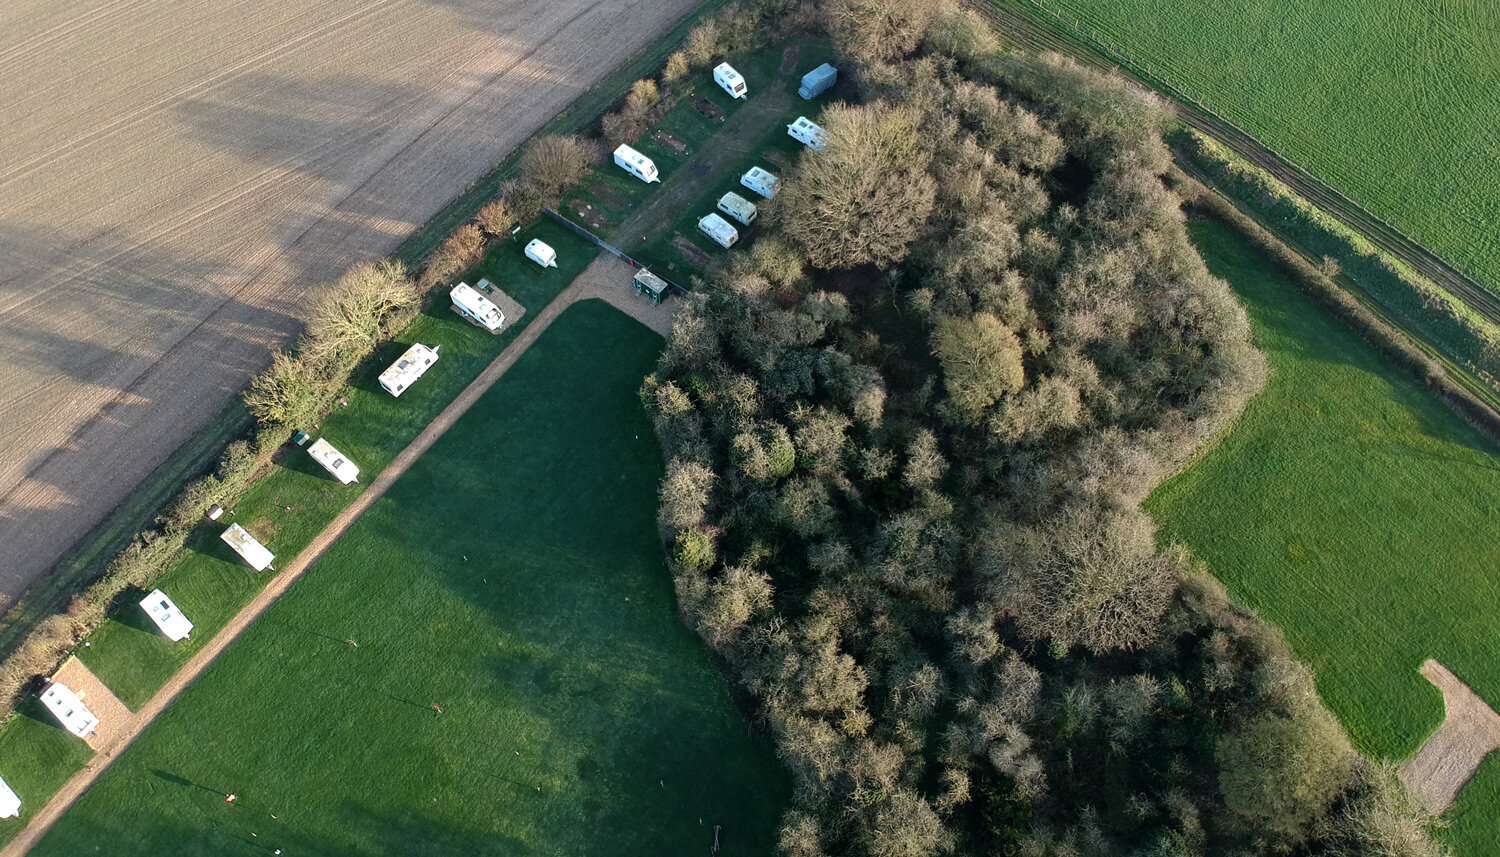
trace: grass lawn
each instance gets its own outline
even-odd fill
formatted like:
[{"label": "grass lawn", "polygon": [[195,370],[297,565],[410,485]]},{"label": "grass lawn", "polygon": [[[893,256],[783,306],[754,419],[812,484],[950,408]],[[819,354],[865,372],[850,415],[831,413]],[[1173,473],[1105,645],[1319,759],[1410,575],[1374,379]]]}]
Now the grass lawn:
[{"label": "grass lawn", "polygon": [[663,463],[635,391],[663,343],[660,338],[603,303],[590,301],[569,308],[503,379],[122,756],[33,852],[38,855],[91,853],[103,846],[113,855],[259,855],[281,847],[285,855],[652,855],[709,852],[716,824],[726,853],[770,854],[789,785],[769,746],[748,732],[698,639],[680,625],[656,533],[656,489]]},{"label": "grass lawn", "polygon": [[[1436,0],[1430,3],[1353,0],[1265,0],[1253,3],[1209,3],[1199,0],[1047,0],[1067,21],[1053,25],[1066,28],[1079,18],[1100,37],[1255,134],[1295,162],[1402,228],[1449,260],[1500,288],[1500,147],[1493,130],[1500,125],[1500,53],[1494,38],[1500,27],[1500,5],[1490,0]],[[1000,5],[1024,11],[1033,8],[1028,0],[996,0]]]},{"label": "grass lawn", "polygon": [[[508,332],[497,336],[481,331],[454,314],[440,295],[395,343],[387,343],[351,380],[348,408],[338,408],[314,436],[325,436],[362,468],[363,483],[373,479],[514,337],[549,302],[595,258],[597,250],[555,222],[538,220],[516,237],[491,249],[484,260],[466,275],[470,284],[485,276],[521,303],[527,311]],[[134,603],[128,603],[98,629],[79,650],[82,659],[128,707],[138,708],[267,583],[270,573],[254,574],[218,537],[227,522],[239,521],[276,554],[282,563],[289,561],[364,489],[362,484],[341,486],[300,449],[286,447],[278,470],[255,484],[221,522],[201,526],[190,542],[187,557],[158,584],[196,625],[191,640],[180,643],[167,641]],[[378,373],[415,341],[439,346],[440,361],[416,384],[397,400],[378,386]],[[558,268],[543,269],[525,258],[521,248],[533,237],[540,237],[559,251]]]},{"label": "grass lawn", "polygon": [[[1500,609],[1500,543],[1492,535],[1500,505],[1500,465],[1495,448],[1294,286],[1225,225],[1191,223],[1191,234],[1213,273],[1228,280],[1250,313],[1257,344],[1269,357],[1273,377],[1231,431],[1196,463],[1157,490],[1147,503],[1167,538],[1183,540],[1242,600],[1284,629],[1297,655],[1316,670],[1320,692],[1362,751],[1402,760],[1414,752],[1443,718],[1441,695],[1416,670],[1429,656],[1445,664],[1492,704],[1500,705],[1500,640],[1495,631]],[[1492,760],[1458,803],[1463,822],[1448,835],[1476,856],[1500,834],[1493,803],[1500,772]],[[1483,793],[1491,802],[1477,812],[1472,802]]]}]

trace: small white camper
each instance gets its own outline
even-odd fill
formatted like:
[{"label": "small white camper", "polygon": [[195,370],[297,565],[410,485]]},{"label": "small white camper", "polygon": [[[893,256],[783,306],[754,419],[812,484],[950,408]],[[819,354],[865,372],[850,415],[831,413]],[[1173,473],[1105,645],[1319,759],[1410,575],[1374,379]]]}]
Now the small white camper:
[{"label": "small white camper", "polygon": [[183,615],[178,607],[161,590],[155,589],[140,602],[142,608],[164,634],[172,641],[180,641],[189,637],[194,624]]},{"label": "small white camper", "polygon": [[835,66],[825,63],[803,76],[798,92],[804,100],[811,100],[830,88],[837,80],[838,72]]},{"label": "small white camper", "polygon": [[400,358],[379,376],[379,384],[394,397],[398,397],[418,379],[424,374],[426,370],[439,359],[438,346],[431,348],[416,342]]},{"label": "small white camper", "polygon": [[628,145],[622,144],[613,152],[615,163],[633,175],[650,184],[659,180],[657,168],[652,160]]},{"label": "small white camper", "polygon": [[759,167],[753,167],[741,177],[740,183],[747,188],[766,198],[773,198],[779,192],[780,182],[779,177]]},{"label": "small white camper", "polygon": [[99,722],[98,717],[92,713],[72,691],[61,683],[52,682],[41,695],[41,700],[45,706],[58,720],[65,729],[81,738],[85,738],[94,732]]},{"label": "small white camper", "polygon": [[556,252],[552,247],[538,239],[532,239],[525,248],[525,255],[533,261],[545,268],[552,267],[557,267]]},{"label": "small white camper", "polygon": [[717,202],[717,209],[742,224],[747,226],[752,224],[757,216],[757,207],[748,200],[734,192],[727,192]]},{"label": "small white camper", "polygon": [[270,568],[275,556],[237,523],[232,525],[221,535],[221,539],[233,549],[257,572]]},{"label": "small white camper", "polygon": [[698,221],[698,228],[718,245],[726,249],[732,247],[739,237],[738,232],[733,226],[717,214],[710,213]]},{"label": "small white camper", "polygon": [[21,806],[21,801],[19,797],[8,785],[4,780],[0,778],[0,818],[7,818],[18,817]]},{"label": "small white camper", "polygon": [[450,296],[454,307],[460,314],[475,324],[493,333],[500,333],[505,323],[504,314],[489,300],[467,284],[460,282],[451,289]]},{"label": "small white camper", "polygon": [[826,134],[823,128],[802,115],[795,122],[788,126],[788,134],[815,151],[820,153],[824,151],[826,138]]},{"label": "small white camper", "polygon": [[324,438],[320,438],[307,449],[308,454],[326,470],[343,484],[347,485],[357,482],[360,469],[342,453],[335,448]]},{"label": "small white camper", "polygon": [[745,98],[748,93],[746,83],[742,75],[726,62],[717,66],[713,71],[713,79],[732,97],[738,99]]}]

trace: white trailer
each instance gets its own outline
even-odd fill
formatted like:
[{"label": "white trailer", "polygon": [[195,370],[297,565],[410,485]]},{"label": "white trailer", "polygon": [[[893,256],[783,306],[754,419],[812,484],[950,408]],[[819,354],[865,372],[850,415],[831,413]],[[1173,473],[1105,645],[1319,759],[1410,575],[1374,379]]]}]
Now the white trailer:
[{"label": "white trailer", "polygon": [[0,778],[0,818],[7,818],[18,817],[21,806],[21,801],[19,797],[4,780]]},{"label": "white trailer", "polygon": [[65,729],[81,738],[86,738],[96,730],[99,720],[68,687],[58,682],[52,682],[41,695],[41,700],[45,706],[58,720]]},{"label": "white trailer", "polygon": [[450,296],[454,307],[460,314],[475,324],[493,333],[500,333],[505,323],[504,314],[489,300],[467,284],[460,282],[451,289]]},{"label": "white trailer", "polygon": [[649,184],[659,181],[657,168],[652,160],[628,145],[622,144],[613,152],[615,163],[633,175]]},{"label": "white trailer", "polygon": [[773,198],[779,192],[780,180],[777,176],[757,166],[750,169],[741,177],[740,183],[747,188],[766,198]]},{"label": "white trailer", "polygon": [[257,572],[270,568],[275,556],[237,523],[232,525],[221,535],[221,539],[233,549]]},{"label": "white trailer", "polygon": [[157,588],[147,595],[140,603],[142,608],[164,634],[172,641],[180,641],[188,638],[194,624],[186,618],[172,600]]},{"label": "white trailer", "polygon": [[532,239],[525,248],[525,255],[533,261],[545,268],[552,267],[557,267],[556,252],[551,246],[538,239]]},{"label": "white trailer", "polygon": [[734,192],[728,192],[721,197],[717,204],[717,209],[742,224],[747,226],[752,224],[757,216],[757,208],[753,203]]},{"label": "white trailer", "polygon": [[822,127],[812,122],[804,116],[800,116],[795,122],[788,126],[788,132],[790,136],[817,152],[823,152],[826,144],[826,133]]},{"label": "white trailer", "polygon": [[730,248],[737,241],[739,236],[737,231],[731,224],[715,213],[710,213],[698,221],[698,228],[713,241],[723,248]]},{"label": "white trailer", "polygon": [[816,97],[831,87],[837,80],[838,72],[835,66],[825,63],[803,76],[798,92],[803,99],[810,100]]},{"label": "white trailer", "polygon": [[358,481],[360,469],[342,453],[335,448],[324,438],[320,438],[307,449],[308,454],[326,470],[343,484],[347,485]]},{"label": "white trailer", "polygon": [[379,376],[379,384],[394,397],[398,397],[418,379],[424,374],[427,369],[439,359],[438,350],[440,346],[430,348],[417,342],[411,346],[400,358]]},{"label": "white trailer", "polygon": [[713,78],[732,98],[741,99],[746,97],[748,93],[746,83],[742,75],[725,61],[713,69]]}]

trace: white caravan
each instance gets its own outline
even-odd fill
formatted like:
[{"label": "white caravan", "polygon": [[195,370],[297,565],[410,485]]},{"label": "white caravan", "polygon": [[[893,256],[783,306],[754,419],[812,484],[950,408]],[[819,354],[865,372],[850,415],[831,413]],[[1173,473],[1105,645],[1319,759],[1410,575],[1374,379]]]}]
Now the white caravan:
[{"label": "white caravan", "polygon": [[628,145],[622,144],[613,152],[615,163],[631,174],[648,183],[659,181],[657,168],[652,160]]},{"label": "white caravan", "polygon": [[221,539],[233,549],[257,572],[270,568],[275,556],[237,523],[232,525],[221,535]]},{"label": "white caravan", "polygon": [[140,603],[142,608],[164,634],[173,641],[180,641],[188,638],[194,624],[186,618],[172,600],[157,588],[147,595]]},{"label": "white caravan", "polygon": [[309,447],[307,451],[310,456],[332,475],[342,483],[346,485],[357,482],[360,469],[342,453],[335,448],[324,438],[320,438]]},{"label": "white caravan", "polygon": [[788,132],[790,136],[817,152],[823,152],[826,144],[826,133],[822,127],[803,116],[798,118],[795,122],[788,126]]},{"label": "white caravan", "polygon": [[450,295],[454,308],[472,323],[485,329],[492,333],[499,333],[504,326],[505,318],[502,312],[489,300],[467,284],[460,282],[451,289]]},{"label": "white caravan", "polygon": [[779,191],[781,179],[772,173],[759,167],[753,167],[741,177],[740,183],[747,188],[766,198],[773,198]]},{"label": "white caravan", "polygon": [[430,348],[417,342],[411,346],[397,361],[381,373],[378,380],[381,386],[394,397],[398,397],[419,378],[439,359],[438,347]]},{"label": "white caravan", "polygon": [[552,267],[557,267],[556,252],[551,246],[538,239],[532,239],[525,248],[525,255],[530,259],[545,268]]},{"label": "white caravan", "polygon": [[4,780],[0,778],[0,818],[18,817],[21,806],[21,801],[18,795],[8,785]]},{"label": "white caravan", "polygon": [[737,230],[729,223],[717,214],[710,213],[698,221],[698,229],[723,248],[729,248],[737,241],[739,236]]},{"label": "white caravan", "polygon": [[734,192],[727,192],[717,202],[717,209],[745,226],[751,225],[757,217],[757,207],[748,200]]},{"label": "white caravan", "polygon": [[68,687],[53,681],[41,695],[41,700],[45,706],[58,720],[65,729],[81,738],[85,738],[94,732],[99,722],[99,718],[91,712]]},{"label": "white caravan", "polygon": [[714,79],[732,98],[741,99],[746,97],[748,93],[746,83],[742,75],[726,62],[717,66],[713,72]]}]

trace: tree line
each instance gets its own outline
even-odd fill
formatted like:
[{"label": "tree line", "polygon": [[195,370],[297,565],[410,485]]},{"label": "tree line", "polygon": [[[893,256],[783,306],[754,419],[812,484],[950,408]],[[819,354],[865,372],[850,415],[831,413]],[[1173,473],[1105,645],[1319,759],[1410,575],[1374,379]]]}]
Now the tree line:
[{"label": "tree line", "polygon": [[1266,367],[1228,285],[1210,275],[1188,240],[1178,198],[1165,186],[1167,109],[1152,95],[1053,55],[1004,54],[976,15],[926,0],[825,0],[816,11],[858,84],[859,102],[825,109],[826,152],[803,154],[766,210],[769,233],[702,282],[681,308],[659,365],[640,390],[668,460],[659,506],[681,612],[752,701],[755,719],[773,738],[796,787],[780,836],[787,857],[982,855],[1437,854],[1426,816],[1386,765],[1358,756],[1278,630],[1238,604],[1180,545],[1161,546],[1141,500],[1238,414],[1263,385]]}]

